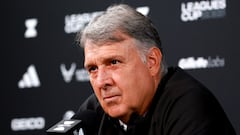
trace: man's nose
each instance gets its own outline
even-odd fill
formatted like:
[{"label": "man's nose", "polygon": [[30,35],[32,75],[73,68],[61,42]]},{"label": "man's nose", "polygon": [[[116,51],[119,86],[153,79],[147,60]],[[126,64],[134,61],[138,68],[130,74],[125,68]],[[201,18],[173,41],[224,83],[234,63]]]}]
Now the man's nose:
[{"label": "man's nose", "polygon": [[102,89],[102,88],[106,89],[106,86],[110,86],[112,83],[111,75],[109,71],[107,69],[103,68],[99,68],[98,71],[96,82],[97,86]]}]

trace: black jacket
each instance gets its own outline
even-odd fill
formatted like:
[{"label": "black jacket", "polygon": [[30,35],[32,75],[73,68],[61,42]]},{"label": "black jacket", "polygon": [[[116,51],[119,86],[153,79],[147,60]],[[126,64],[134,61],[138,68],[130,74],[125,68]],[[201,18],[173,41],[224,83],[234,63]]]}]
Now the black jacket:
[{"label": "black jacket", "polygon": [[124,131],[122,127],[120,126],[119,121],[110,117],[106,114],[104,112],[97,100],[94,94],[89,97],[81,106],[77,114],[78,114],[85,110],[92,110],[97,113],[96,121],[94,123],[88,130],[87,128],[86,134],[101,135],[140,135],[138,134],[147,135],[234,135],[236,134],[226,115],[218,102],[215,97],[211,94],[209,90],[196,80],[180,68],[169,68],[168,72],[161,81],[150,108],[147,113],[145,117],[138,116],[137,114],[133,114],[129,122],[127,131]]}]

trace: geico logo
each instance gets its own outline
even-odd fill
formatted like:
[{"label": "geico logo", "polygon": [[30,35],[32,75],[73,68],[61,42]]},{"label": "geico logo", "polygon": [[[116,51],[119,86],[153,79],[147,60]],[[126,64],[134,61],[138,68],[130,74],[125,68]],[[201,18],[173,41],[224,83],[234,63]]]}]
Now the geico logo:
[{"label": "geico logo", "polygon": [[34,118],[26,118],[12,119],[11,124],[11,128],[13,131],[17,131],[30,130],[43,129],[45,126],[45,119],[41,117],[38,117]]}]

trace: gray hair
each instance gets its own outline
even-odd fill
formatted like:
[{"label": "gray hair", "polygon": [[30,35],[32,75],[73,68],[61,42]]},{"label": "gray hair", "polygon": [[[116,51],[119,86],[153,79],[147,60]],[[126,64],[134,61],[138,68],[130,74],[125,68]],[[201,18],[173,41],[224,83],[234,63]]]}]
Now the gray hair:
[{"label": "gray hair", "polygon": [[[161,41],[157,31],[151,20],[147,17],[138,12],[133,8],[125,4],[116,4],[118,5],[113,5],[107,8],[107,10],[100,15],[96,17],[86,26],[84,30],[78,33],[77,37],[77,41],[80,42],[80,47],[84,47],[86,40],[89,39],[93,42],[99,44],[109,42],[119,42],[123,40],[122,37],[116,36],[115,34],[116,32],[120,32],[132,37],[138,41],[139,41],[137,45],[136,46],[138,50],[143,61],[144,63],[146,60],[146,54],[149,50],[150,48],[154,47],[154,46],[159,48],[162,54],[163,54],[162,48],[161,45]],[[166,71],[164,59],[162,59],[161,66],[161,72],[165,72]]]}]

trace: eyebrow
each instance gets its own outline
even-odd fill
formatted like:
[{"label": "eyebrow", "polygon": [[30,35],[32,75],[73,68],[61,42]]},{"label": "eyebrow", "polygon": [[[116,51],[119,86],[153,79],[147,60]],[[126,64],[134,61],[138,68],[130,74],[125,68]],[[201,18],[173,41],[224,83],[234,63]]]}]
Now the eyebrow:
[{"label": "eyebrow", "polygon": [[[114,59],[121,60],[122,61],[126,59],[122,56],[114,54],[115,55],[109,55],[105,57],[100,58],[100,60],[97,60],[101,62],[99,63],[107,63]],[[84,63],[84,67],[87,68],[91,67],[97,64],[94,63],[96,62],[91,62],[91,61],[88,63]]]}]

